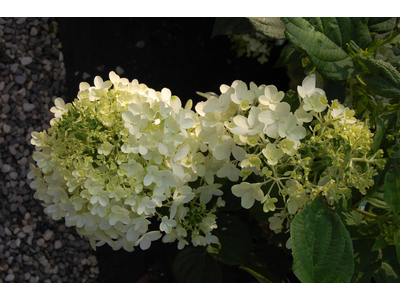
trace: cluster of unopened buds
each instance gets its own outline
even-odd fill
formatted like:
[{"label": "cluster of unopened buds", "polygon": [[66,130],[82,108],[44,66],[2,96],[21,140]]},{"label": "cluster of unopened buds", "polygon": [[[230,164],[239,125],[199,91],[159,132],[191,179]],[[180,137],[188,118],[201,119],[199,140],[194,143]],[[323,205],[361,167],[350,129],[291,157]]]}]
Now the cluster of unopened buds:
[{"label": "cluster of unopened buds", "polygon": [[[315,75],[308,76],[298,88],[298,101],[294,105],[285,101],[285,93],[275,87],[237,81],[220,87],[221,95],[204,94],[208,100],[197,104],[193,112],[191,99],[183,108],[180,99],[166,88],[158,92],[135,80],[130,81],[111,72],[107,82],[96,76],[93,87],[86,83],[80,83],[80,90],[74,102],[67,104],[60,98],[55,99],[55,106],[51,110],[55,116],[48,131],[32,133],[32,143],[36,148],[33,157],[38,167],[32,165],[28,177],[33,180],[30,186],[36,190],[35,198],[42,200],[46,211],[55,220],[65,218],[66,226],[76,226],[78,232],[88,237],[94,248],[107,243],[116,250],[122,248],[132,251],[136,245],[143,249],[149,248],[152,241],[162,238],[165,243],[177,241],[179,250],[187,245],[202,246],[219,242],[213,231],[218,225],[218,212],[225,204],[221,180],[233,181],[231,192],[241,199],[242,208],[249,209],[259,200],[265,212],[278,210],[269,220],[271,229],[280,232],[285,224],[289,228],[291,219],[307,201],[311,200],[319,193],[323,193],[333,206],[344,197],[351,197],[351,188],[355,187],[363,193],[371,185],[376,165],[382,166],[381,152],[371,154],[372,135],[365,124],[354,118],[354,112],[334,101],[329,104],[324,91],[316,88]],[[156,217],[159,222],[156,228],[152,222]]]}]

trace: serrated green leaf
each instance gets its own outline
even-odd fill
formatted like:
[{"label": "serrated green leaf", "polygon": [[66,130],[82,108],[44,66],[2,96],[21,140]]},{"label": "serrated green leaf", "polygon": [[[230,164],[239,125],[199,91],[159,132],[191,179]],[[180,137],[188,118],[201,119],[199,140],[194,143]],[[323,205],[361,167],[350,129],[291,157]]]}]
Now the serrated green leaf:
[{"label": "serrated green leaf", "polygon": [[383,33],[386,32],[390,31],[395,27],[397,22],[397,18],[395,17],[370,17],[368,21],[368,27],[371,32]]},{"label": "serrated green leaf", "polygon": [[[342,35],[341,31],[344,29],[339,26],[334,26],[333,22],[330,26],[324,25],[321,19],[321,25],[319,25],[314,18],[308,18],[315,24],[316,28],[308,21],[303,18],[296,17],[292,18],[282,18],[282,20],[286,26],[286,31],[285,33],[288,39],[296,45],[305,50],[321,75],[333,80],[345,80],[352,75],[354,70],[352,60],[346,52],[341,46],[346,41],[347,37]],[[325,33],[318,30],[325,30],[324,26],[329,28],[327,31],[330,37],[328,37]],[[346,32],[351,29],[348,28],[342,32]],[[329,23],[327,19],[325,23]]]},{"label": "serrated green leaf", "polygon": [[371,91],[377,95],[378,95],[389,98],[400,98],[400,85],[393,85],[385,80],[385,79],[377,75],[363,72],[358,74],[359,78],[363,81],[370,91]]},{"label": "serrated green leaf", "polygon": [[172,269],[174,275],[177,282],[186,283],[213,283],[222,281],[222,274],[217,262],[211,255],[206,252],[206,247],[195,247],[189,246],[180,251],[177,255],[174,261]]},{"label": "serrated green leaf", "polygon": [[272,38],[277,39],[285,39],[286,37],[284,33],[285,29],[286,29],[285,25],[281,20],[279,17],[250,17],[248,18],[256,30],[265,35]]},{"label": "serrated green leaf", "polygon": [[381,96],[391,98],[400,98],[400,74],[395,67],[394,67],[389,63],[382,60],[378,60],[371,57],[366,57],[362,55],[351,53],[354,61],[354,65],[359,72],[358,76],[368,89],[374,93]]},{"label": "serrated green leaf", "polygon": [[359,46],[363,47],[367,47],[372,41],[368,27],[367,23],[369,18],[361,17],[321,17],[323,18],[315,17],[310,18],[304,18],[316,27],[317,30],[323,33],[331,40],[340,47],[344,49],[346,48],[346,44],[351,40],[354,40]]},{"label": "serrated green leaf", "polygon": [[295,274],[301,282],[350,282],[354,269],[354,264],[352,243],[348,232],[340,220],[339,216],[332,211],[327,205],[322,196],[317,196],[314,200],[307,204],[305,208],[296,215],[291,224],[291,232],[293,256],[293,270]]},{"label": "serrated green leaf", "polygon": [[213,256],[224,263],[231,265],[245,265],[249,258],[252,247],[252,240],[249,232],[246,226],[239,219],[232,215],[226,214],[219,214],[217,221],[219,227],[213,230],[213,234],[218,237],[219,241],[218,245],[212,244]]},{"label": "serrated green leaf", "polygon": [[384,192],[384,199],[387,204],[388,204],[395,214],[398,214],[400,211],[400,165],[389,170],[385,177]]}]

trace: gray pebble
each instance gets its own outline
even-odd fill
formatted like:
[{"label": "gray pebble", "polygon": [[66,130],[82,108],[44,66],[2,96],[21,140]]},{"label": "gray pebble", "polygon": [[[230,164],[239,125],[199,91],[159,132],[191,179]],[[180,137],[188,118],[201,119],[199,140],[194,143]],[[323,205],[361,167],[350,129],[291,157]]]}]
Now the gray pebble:
[{"label": "gray pebble", "polygon": [[46,230],[43,236],[43,238],[47,241],[49,241],[53,236],[54,232],[50,230]]},{"label": "gray pebble", "polygon": [[32,36],[36,36],[38,33],[38,29],[35,27],[31,27],[30,34]]},{"label": "gray pebble", "polygon": [[21,64],[24,65],[28,65],[32,63],[33,62],[32,58],[28,56],[29,57],[23,57],[21,60]]},{"label": "gray pebble", "polygon": [[[4,173],[8,173],[11,169],[12,167],[10,165],[6,164],[5,163],[2,167],[1,172]],[[3,129],[4,131],[4,127],[3,125]]]},{"label": "gray pebble", "polygon": [[3,129],[4,133],[8,134],[8,132],[9,134],[11,130],[11,126],[7,125],[9,124],[4,123],[3,125]]},{"label": "gray pebble", "polygon": [[18,84],[22,84],[21,85],[25,83],[26,79],[26,77],[21,75],[17,75],[19,76],[15,76],[15,80]]},{"label": "gray pebble", "polygon": [[8,282],[14,281],[15,277],[14,274],[9,274],[5,277],[5,281]]},{"label": "gray pebble", "polygon": [[19,165],[23,166],[26,165],[27,161],[28,161],[26,157],[25,157],[21,158],[21,159],[17,161]]},{"label": "gray pebble", "polygon": [[24,103],[23,106],[24,111],[29,112],[33,110],[34,108],[35,110],[35,105],[31,103]]}]

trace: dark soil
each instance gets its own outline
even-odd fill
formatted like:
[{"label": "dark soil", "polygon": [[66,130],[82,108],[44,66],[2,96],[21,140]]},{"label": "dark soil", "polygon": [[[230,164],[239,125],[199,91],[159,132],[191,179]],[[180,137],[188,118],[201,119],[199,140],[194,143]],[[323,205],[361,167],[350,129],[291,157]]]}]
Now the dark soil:
[{"label": "dark soil", "polygon": [[[212,36],[215,18],[58,18],[59,34],[62,44],[67,76],[67,89],[68,97],[65,101],[70,102],[76,97],[80,82],[85,81],[92,84],[95,76],[100,75],[104,80],[108,80],[108,74],[119,66],[125,71],[122,76],[130,80],[136,79],[157,91],[167,87],[185,103],[189,98],[195,102],[204,100],[195,91],[219,93],[220,84],[230,84],[235,80],[239,79],[247,83],[254,82],[258,85],[263,84],[273,84],[280,90],[287,91],[289,81],[286,75],[286,69],[272,68],[280,53],[280,48],[275,48],[271,55],[269,64],[261,65],[255,59],[243,57],[238,58],[229,39],[225,36]],[[102,282],[176,282],[170,270],[176,251],[176,244],[163,244],[160,240],[153,243],[149,250],[143,251],[138,247],[132,254],[123,250],[114,251],[107,246],[99,247],[96,253],[99,262],[100,274],[98,280]],[[255,282],[254,278],[244,271],[237,268],[220,264],[226,282]],[[91,75],[85,80],[81,79],[84,72]]]}]

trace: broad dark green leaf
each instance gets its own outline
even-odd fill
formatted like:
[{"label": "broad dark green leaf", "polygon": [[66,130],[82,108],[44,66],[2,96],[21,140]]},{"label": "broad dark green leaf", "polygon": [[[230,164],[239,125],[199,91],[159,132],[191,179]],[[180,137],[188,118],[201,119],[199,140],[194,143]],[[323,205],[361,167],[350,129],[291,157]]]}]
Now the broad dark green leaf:
[{"label": "broad dark green leaf", "polygon": [[[348,22],[344,20],[338,22],[337,18],[330,19],[318,18],[309,18],[308,20],[298,17],[282,18],[286,26],[285,33],[288,39],[296,45],[305,50],[310,57],[311,61],[322,75],[333,80],[345,80],[352,75],[354,70],[352,60],[342,47],[352,35],[347,34],[352,30],[352,21]],[[348,23],[347,26],[343,24]]]},{"label": "broad dark green leaf", "polygon": [[368,27],[371,32],[383,33],[386,32],[390,31],[395,27],[397,22],[397,18],[395,17],[370,17],[368,21]]},{"label": "broad dark green leaf", "polygon": [[285,39],[286,37],[284,33],[285,29],[285,25],[281,20],[279,17],[250,17],[249,19],[252,24],[256,30],[265,35],[272,38],[277,39]]},{"label": "broad dark green leaf", "polygon": [[392,84],[387,81],[383,78],[378,75],[364,72],[358,74],[359,78],[363,81],[370,91],[378,95],[389,98],[400,98],[400,85],[398,84]]},{"label": "broad dark green leaf", "polygon": [[382,265],[374,275],[374,278],[377,283],[400,283],[400,265],[397,258],[395,246],[389,246],[384,249],[380,251],[380,257],[382,260]]},{"label": "broad dark green leaf", "polygon": [[176,257],[173,264],[172,270],[174,275],[177,282],[186,283],[207,283],[222,282],[222,274],[217,262],[211,255],[206,252],[206,247],[195,247],[189,246],[180,251]]},{"label": "broad dark green leaf", "polygon": [[[350,51],[354,61],[354,65],[359,72],[358,76],[365,84],[368,89],[374,93],[381,96],[391,98],[400,98],[400,74],[395,67],[394,67],[389,63],[382,60],[378,60],[371,57],[366,57],[359,54],[355,54]],[[354,52],[354,46],[353,49]]]},{"label": "broad dark green leaf", "polygon": [[389,205],[395,214],[396,214],[400,213],[400,165],[389,170],[385,177],[384,192],[384,198],[385,202]]},{"label": "broad dark green leaf", "polygon": [[369,18],[361,17],[321,17],[323,18],[315,17],[310,18],[304,18],[314,25],[317,30],[323,33],[331,40],[341,48],[346,49],[346,45],[350,40],[354,40],[360,47],[367,47],[372,41],[372,40],[367,24]]},{"label": "broad dark green leaf", "polygon": [[217,224],[218,222],[218,228],[213,230],[213,234],[218,237],[219,241],[217,245],[211,243],[212,255],[224,263],[231,265],[245,265],[249,258],[252,247],[252,240],[249,232],[245,224],[240,221],[239,219],[232,215],[222,213],[218,215]]},{"label": "broad dark green leaf", "polygon": [[295,216],[291,224],[291,232],[293,256],[294,260],[292,269],[301,282],[350,282],[354,269],[354,263],[352,242],[350,238],[350,234],[340,220],[339,216],[332,211],[327,205],[322,196],[317,196],[314,200],[307,204],[303,210]]},{"label": "broad dark green leaf", "polygon": [[378,259],[380,253],[376,252],[372,252],[371,249],[374,243],[374,239],[362,239],[353,241],[354,257],[355,266],[354,269],[354,274],[352,278],[351,282],[362,283],[370,283],[372,277],[376,270],[380,268],[382,261]]}]

